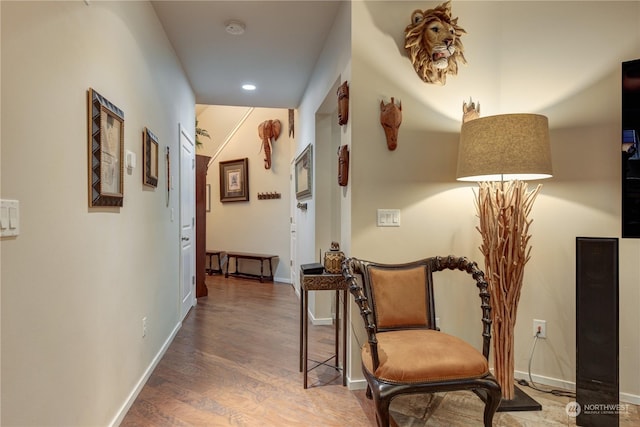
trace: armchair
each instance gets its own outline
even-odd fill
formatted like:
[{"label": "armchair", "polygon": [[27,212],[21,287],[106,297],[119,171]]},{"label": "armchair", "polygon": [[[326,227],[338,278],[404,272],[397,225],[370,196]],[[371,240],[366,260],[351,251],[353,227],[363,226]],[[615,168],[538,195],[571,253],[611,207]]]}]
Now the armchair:
[{"label": "armchair", "polygon": [[[501,399],[501,388],[489,370],[488,360],[491,334],[490,301],[484,274],[475,263],[464,258],[450,256],[446,257],[434,257],[403,264],[383,264],[351,258],[345,259],[342,266],[344,276],[359,308],[369,340],[363,345],[361,351],[363,373],[368,383],[367,397],[374,400],[378,427],[389,427],[389,406],[393,398],[402,394],[430,393],[458,390],[473,390],[485,403],[483,418],[485,427],[490,427]],[[461,270],[472,276],[479,290],[482,312],[481,329],[483,341],[482,353],[460,338],[439,331],[436,327],[433,282],[433,273],[445,270]]]}]

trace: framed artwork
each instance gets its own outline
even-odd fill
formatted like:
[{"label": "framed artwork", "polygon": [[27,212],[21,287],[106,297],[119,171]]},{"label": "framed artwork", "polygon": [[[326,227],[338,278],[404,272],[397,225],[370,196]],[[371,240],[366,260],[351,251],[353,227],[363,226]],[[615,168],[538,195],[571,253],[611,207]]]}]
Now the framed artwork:
[{"label": "framed artwork", "polygon": [[157,137],[147,128],[145,127],[143,131],[143,184],[152,187],[157,187],[158,183],[159,146]]},{"label": "framed artwork", "polygon": [[123,207],[124,155],[124,112],[90,87],[88,94],[88,162],[89,206]]},{"label": "framed artwork", "polygon": [[313,176],[312,171],[312,147],[310,143],[296,159],[295,164],[295,177],[296,199],[302,199],[311,197],[312,193]]},{"label": "framed artwork", "polygon": [[221,202],[226,202],[249,201],[248,165],[248,158],[219,162],[220,174],[220,198]]},{"label": "framed artwork", "polygon": [[167,179],[166,186],[167,184],[166,195],[166,206],[168,207],[170,203],[171,178],[170,161],[170,148],[168,145],[166,148],[166,175]]}]

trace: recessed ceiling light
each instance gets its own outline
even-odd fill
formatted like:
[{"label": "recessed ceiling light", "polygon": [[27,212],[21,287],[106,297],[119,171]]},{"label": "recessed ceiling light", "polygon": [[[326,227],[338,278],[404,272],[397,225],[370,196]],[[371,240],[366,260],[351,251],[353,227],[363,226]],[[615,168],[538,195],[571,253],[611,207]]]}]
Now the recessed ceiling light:
[{"label": "recessed ceiling light", "polygon": [[256,86],[253,84],[243,84],[241,88],[247,91],[252,91],[256,89]]},{"label": "recessed ceiling light", "polygon": [[235,35],[242,35],[245,31],[246,26],[243,22],[236,20],[230,20],[225,23],[225,31],[230,34]]}]

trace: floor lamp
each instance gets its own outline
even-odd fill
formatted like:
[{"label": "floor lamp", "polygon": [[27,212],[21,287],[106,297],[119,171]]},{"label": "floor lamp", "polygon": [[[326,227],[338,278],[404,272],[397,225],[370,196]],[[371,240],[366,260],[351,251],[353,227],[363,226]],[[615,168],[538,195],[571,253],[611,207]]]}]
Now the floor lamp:
[{"label": "floor lamp", "polygon": [[499,411],[540,410],[540,405],[514,385],[514,330],[519,299],[523,281],[525,264],[529,261],[531,249],[529,241],[530,212],[541,185],[529,192],[526,181],[552,177],[548,121],[545,116],[533,114],[505,114],[474,119],[463,123],[461,130],[457,169],[457,180],[462,181],[479,181],[479,190],[476,196],[476,204],[479,220],[479,231],[482,237],[481,251],[485,259],[485,271],[491,295],[493,336],[494,373],[502,388],[502,402]]}]

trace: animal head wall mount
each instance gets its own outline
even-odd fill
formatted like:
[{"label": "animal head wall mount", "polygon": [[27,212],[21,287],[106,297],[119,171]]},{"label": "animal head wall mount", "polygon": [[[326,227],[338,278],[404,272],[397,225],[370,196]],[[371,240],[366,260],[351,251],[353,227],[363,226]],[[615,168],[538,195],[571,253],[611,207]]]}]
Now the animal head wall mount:
[{"label": "animal head wall mount", "polygon": [[462,123],[476,119],[480,117],[480,103],[474,103],[470,97],[469,105],[463,101],[463,114]]},{"label": "animal head wall mount", "polygon": [[281,130],[281,122],[278,120],[267,120],[259,124],[258,128],[259,136],[261,139],[261,150],[264,149],[265,157],[264,161],[266,161],[264,165],[265,169],[270,169],[271,165],[272,143],[279,138]]},{"label": "animal head wall mount", "polygon": [[338,124],[342,126],[347,124],[348,120],[349,104],[349,88],[346,80],[342,85],[340,85],[337,91],[338,101]]},{"label": "animal head wall mount", "polygon": [[385,105],[383,100],[380,104],[381,113],[380,114],[380,120],[385,133],[388,149],[392,151],[397,148],[398,133],[400,125],[402,121],[402,107],[401,102],[397,105],[395,104],[393,96],[391,98],[391,102]]},{"label": "animal head wall mount", "polygon": [[340,186],[347,186],[348,182],[349,158],[349,151],[347,145],[343,145],[338,148],[338,182]]},{"label": "animal head wall mount", "polygon": [[424,82],[442,85],[446,83],[447,74],[456,75],[458,71],[458,60],[466,64],[461,36],[467,32],[457,24],[458,18],[451,18],[451,2],[447,1],[433,9],[423,10],[418,9],[412,13],[411,22],[405,29],[405,47],[416,72]]}]

